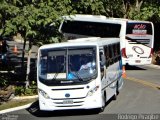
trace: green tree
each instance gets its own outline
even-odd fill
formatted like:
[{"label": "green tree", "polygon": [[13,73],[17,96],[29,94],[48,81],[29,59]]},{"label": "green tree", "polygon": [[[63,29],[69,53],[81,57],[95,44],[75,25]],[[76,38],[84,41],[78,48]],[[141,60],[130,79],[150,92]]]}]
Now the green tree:
[{"label": "green tree", "polygon": [[97,15],[104,14],[105,12],[104,8],[103,7],[103,0],[72,0],[71,4],[72,10],[73,11],[75,12],[73,13],[84,14],[88,14]]},{"label": "green tree", "polygon": [[[21,34],[24,40],[23,50],[22,57],[22,71],[24,68],[24,62],[25,48],[26,42],[27,40],[31,42],[40,43],[49,43],[58,42],[59,38],[58,32],[57,29],[59,21],[61,16],[66,14],[70,14],[70,7],[66,7],[71,3],[70,0],[59,1],[59,0],[10,0],[12,1],[3,0],[2,2],[1,0],[0,12],[1,10],[0,17],[1,19],[0,24],[1,32],[0,34],[4,36],[11,36],[16,34],[19,33]],[[52,23],[54,22],[53,26],[50,26],[51,22]],[[49,30],[54,27],[53,31]],[[29,52],[30,53],[31,53],[30,49],[31,47],[30,45]],[[28,78],[27,76],[27,80],[28,82]],[[27,75],[29,72],[28,70]],[[29,56],[28,59],[30,58]]]},{"label": "green tree", "polygon": [[159,0],[122,0],[122,9],[123,7],[122,11],[124,16],[122,17],[135,20],[144,20],[159,21],[160,6],[159,8],[160,3]]},{"label": "green tree", "polygon": [[75,13],[82,14],[89,14],[100,15],[104,15],[108,17],[112,17],[125,18],[137,20],[148,20],[159,21],[160,8],[160,4],[159,0],[72,0],[72,7],[75,12]]}]

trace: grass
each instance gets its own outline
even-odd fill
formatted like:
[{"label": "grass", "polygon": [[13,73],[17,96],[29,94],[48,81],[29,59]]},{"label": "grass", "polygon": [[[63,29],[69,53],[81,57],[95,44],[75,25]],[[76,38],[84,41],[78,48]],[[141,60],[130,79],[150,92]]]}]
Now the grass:
[{"label": "grass", "polygon": [[37,101],[37,98],[31,98],[33,99],[28,99],[18,100],[14,100],[14,99],[10,101],[4,103],[0,105],[0,111],[3,110],[16,107],[24,105]]}]

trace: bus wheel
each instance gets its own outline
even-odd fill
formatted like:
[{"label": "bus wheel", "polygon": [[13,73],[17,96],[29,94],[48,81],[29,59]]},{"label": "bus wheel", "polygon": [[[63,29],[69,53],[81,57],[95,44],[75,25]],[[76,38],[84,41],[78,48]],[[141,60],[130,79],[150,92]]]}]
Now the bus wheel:
[{"label": "bus wheel", "polygon": [[102,97],[102,107],[100,108],[100,112],[103,112],[105,108],[106,104],[106,94],[104,93]]},{"label": "bus wheel", "polygon": [[119,95],[118,84],[118,80],[116,86],[116,91],[113,97],[113,100],[116,100],[117,98],[118,93]]}]

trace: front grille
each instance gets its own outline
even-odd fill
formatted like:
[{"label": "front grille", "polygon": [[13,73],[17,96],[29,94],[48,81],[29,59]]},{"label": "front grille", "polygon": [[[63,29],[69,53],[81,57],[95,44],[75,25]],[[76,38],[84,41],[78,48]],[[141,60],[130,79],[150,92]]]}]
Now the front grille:
[{"label": "front grille", "polygon": [[83,106],[81,105],[68,105],[64,106],[55,106],[58,107],[74,107]]},{"label": "front grille", "polygon": [[60,88],[52,89],[52,91],[53,91],[66,90],[73,90],[84,89],[84,87],[79,87],[75,88]]},{"label": "front grille", "polygon": [[[73,104],[76,103],[83,103],[85,101],[77,101],[73,102]],[[54,102],[54,104],[63,104],[63,102]]]},{"label": "front grille", "polygon": [[50,98],[53,100],[63,100],[66,99],[64,100],[69,99],[84,99],[86,97],[79,97],[77,98]]},{"label": "front grille", "polygon": [[78,106],[82,106],[85,101],[84,98],[73,98],[75,99],[71,98],[69,99],[71,99],[71,103],[69,102],[70,103],[67,102],[66,104],[65,100],[70,100],[65,98],[63,99],[52,99],[51,104],[55,106],[56,107],[70,107],[68,106],[73,107]]}]

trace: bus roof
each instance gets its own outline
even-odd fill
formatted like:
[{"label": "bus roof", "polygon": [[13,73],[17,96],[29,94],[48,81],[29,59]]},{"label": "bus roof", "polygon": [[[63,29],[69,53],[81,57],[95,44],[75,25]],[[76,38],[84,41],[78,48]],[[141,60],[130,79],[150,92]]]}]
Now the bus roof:
[{"label": "bus roof", "polygon": [[134,20],[122,18],[107,18],[111,20],[119,21],[132,22],[136,22],[140,23],[141,22],[146,23],[150,23],[151,21],[138,20]]},{"label": "bus roof", "polygon": [[108,21],[112,23],[117,22],[115,23],[128,22],[143,22],[148,23],[151,21],[138,20],[134,20],[122,18],[118,18],[108,17],[101,15],[95,15],[81,14],[77,14],[73,15],[63,16],[64,19],[67,20],[83,21],[98,22],[107,22]]},{"label": "bus roof", "polygon": [[95,19],[100,20],[105,20],[106,18],[106,16],[100,15],[94,15],[80,14],[77,14],[73,15],[63,16],[64,19],[70,20],[74,19],[72,20],[83,20],[81,21],[88,19],[93,19],[93,17],[95,21]]},{"label": "bus roof", "polygon": [[[64,20],[69,20],[73,21],[71,20],[78,21],[82,21],[97,22],[104,22],[104,23],[108,21],[112,23],[114,23],[116,22],[112,19],[105,17],[107,16],[99,15],[90,15],[80,14],[77,14],[73,15],[63,16]],[[120,23],[120,22],[117,21],[117,23],[121,24]]]},{"label": "bus roof", "polygon": [[69,40],[66,42],[59,43],[47,44],[40,47],[40,49],[46,49],[53,48],[64,47],[79,46],[93,46],[93,45],[97,46],[95,45],[100,46],[107,45],[115,43],[120,42],[120,39],[118,38],[107,38],[93,37],[90,37],[86,38],[82,38]]}]

